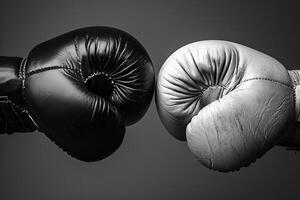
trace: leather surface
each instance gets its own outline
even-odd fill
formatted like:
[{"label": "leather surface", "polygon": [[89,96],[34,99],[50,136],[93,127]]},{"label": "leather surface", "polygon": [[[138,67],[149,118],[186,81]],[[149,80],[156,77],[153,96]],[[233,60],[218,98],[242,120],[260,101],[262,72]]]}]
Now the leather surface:
[{"label": "leather surface", "polygon": [[190,149],[201,163],[210,168],[221,171],[227,171],[236,170],[253,162],[283,138],[295,121],[294,90],[290,77],[286,69],[277,61],[269,56],[242,45],[224,41],[201,41],[184,46],[171,55],[164,64],[159,74],[157,84],[156,101],[159,114],[163,123],[172,135],[181,140],[187,140]]},{"label": "leather surface", "polygon": [[72,31],[40,44],[33,49],[29,54],[25,72],[26,79],[24,87],[24,96],[29,110],[40,129],[44,132],[57,144],[71,155],[81,160],[88,161],[94,161],[102,159],[114,152],[120,145],[123,139],[126,125],[135,123],[144,115],[148,108],[152,98],[154,86],[154,72],[150,58],[140,43],[130,35],[118,29],[106,27],[89,27]]}]

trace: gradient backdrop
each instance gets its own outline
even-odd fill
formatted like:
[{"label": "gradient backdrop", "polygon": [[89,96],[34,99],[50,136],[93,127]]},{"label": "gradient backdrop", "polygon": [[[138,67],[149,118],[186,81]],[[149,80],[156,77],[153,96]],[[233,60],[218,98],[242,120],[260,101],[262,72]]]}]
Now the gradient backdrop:
[{"label": "gradient backdrop", "polygon": [[[199,200],[220,199],[300,199],[300,152],[297,154],[276,146],[254,164],[237,172],[225,174],[208,170],[195,160],[185,143],[176,140],[167,133],[160,121],[153,101],[148,112],[140,122],[128,128],[124,142],[117,152],[103,161],[86,163],[73,159],[63,152],[45,136],[37,132],[11,135],[0,135],[0,200],[37,199],[49,200],[60,199],[104,199],[195,199]],[[187,1],[163,1],[159,2],[135,0],[129,1],[53,1],[29,1],[1,0],[0,5],[0,55],[27,56],[32,47],[55,36],[80,27],[102,25],[117,27],[126,31],[138,39],[148,51],[154,64],[156,75],[163,63],[171,53],[180,47],[191,42],[207,39],[225,39],[246,45],[275,57],[290,69],[300,68],[300,27],[300,6],[290,1],[215,1],[209,0]]]}]

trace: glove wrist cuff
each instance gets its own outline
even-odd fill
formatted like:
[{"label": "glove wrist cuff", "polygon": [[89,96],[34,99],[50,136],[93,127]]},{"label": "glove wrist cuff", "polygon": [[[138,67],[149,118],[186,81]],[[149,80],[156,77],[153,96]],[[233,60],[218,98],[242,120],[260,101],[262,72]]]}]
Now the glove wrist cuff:
[{"label": "glove wrist cuff", "polygon": [[300,122],[300,70],[289,70],[288,72],[292,81],[294,89],[294,94],[295,108],[296,118],[297,122]]},{"label": "glove wrist cuff", "polygon": [[24,72],[25,72],[26,59],[24,59],[17,57],[2,57],[2,63],[7,73],[3,73],[0,79],[0,92],[1,90],[0,99],[0,134],[11,134],[17,132],[29,132],[36,131],[37,127],[27,110],[26,106],[23,100],[22,88],[21,88],[25,80]]}]

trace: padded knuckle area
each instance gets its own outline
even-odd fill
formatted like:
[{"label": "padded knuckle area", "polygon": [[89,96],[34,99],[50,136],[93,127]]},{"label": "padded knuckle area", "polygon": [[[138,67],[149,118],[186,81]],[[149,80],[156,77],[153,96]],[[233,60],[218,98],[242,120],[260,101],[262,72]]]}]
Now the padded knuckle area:
[{"label": "padded knuckle area", "polygon": [[[156,101],[159,113],[168,112],[174,117],[178,119],[185,119],[185,124],[204,107],[214,101],[231,91],[239,84],[245,71],[245,63],[240,60],[240,56],[236,48],[229,43],[219,43],[218,48],[210,47],[204,42],[200,42],[190,44],[179,49],[169,57],[160,70],[157,83]],[[159,114],[163,122],[167,120],[164,117],[168,115]],[[179,134],[184,135],[185,130],[179,130],[175,135]]]},{"label": "padded knuckle area", "polygon": [[[154,87],[154,70],[149,56],[143,46],[133,37],[127,33],[118,29],[107,27],[90,27],[69,32],[54,39],[41,44],[33,49],[28,58],[28,67],[26,70],[28,76],[48,70],[55,70],[64,69],[69,76],[73,77],[73,81],[77,84],[85,85],[86,89],[91,94],[95,94],[109,101],[118,108],[126,125],[129,125],[141,119],[149,107],[153,95]],[[65,42],[58,42],[63,40]]]},{"label": "padded knuckle area", "polygon": [[89,27],[69,32],[47,41],[37,46],[30,52],[24,72],[24,96],[33,117],[40,129],[46,133],[56,144],[71,155],[81,160],[92,161],[102,159],[117,149],[124,137],[125,127],[138,121],[144,116],[151,102],[154,90],[154,72],[151,60],[143,46],[133,37],[127,33],[118,29],[107,27]]},{"label": "padded knuckle area", "polygon": [[85,82],[89,90],[103,97],[112,102],[120,111],[126,124],[132,124],[141,118],[146,111],[152,98],[154,85],[154,73],[151,61],[147,53],[140,43],[131,36],[124,32],[120,31],[114,32],[108,31],[100,36],[96,35],[89,35],[84,38],[84,42],[82,42],[77,38],[75,45],[77,54],[81,55],[81,69],[83,77],[85,77]]}]

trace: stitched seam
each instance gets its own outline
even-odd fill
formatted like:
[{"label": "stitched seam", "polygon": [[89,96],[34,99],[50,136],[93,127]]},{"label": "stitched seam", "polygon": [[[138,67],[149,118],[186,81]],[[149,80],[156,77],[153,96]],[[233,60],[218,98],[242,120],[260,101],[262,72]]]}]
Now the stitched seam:
[{"label": "stitched seam", "polygon": [[[49,70],[58,69],[66,69],[73,70],[78,72],[82,75],[80,72],[70,67],[64,66],[63,65],[57,66],[52,66],[43,68],[39,68],[26,73],[26,69],[27,59],[24,58],[21,62],[20,65],[19,76],[21,80],[22,90],[22,96],[26,105],[28,104],[25,95],[25,91],[26,87],[25,86],[25,82],[26,78],[32,75],[37,73],[42,72]],[[39,130],[41,130],[37,124],[27,110],[22,108],[22,112],[26,112],[33,123]],[[17,107],[20,108],[20,107],[12,103],[12,105]],[[13,107],[14,113],[15,111]]]},{"label": "stitched seam", "polygon": [[[25,96],[25,77],[26,79],[25,72],[25,68],[27,63],[27,59],[25,58],[23,58],[20,64],[19,71],[19,77],[21,80],[21,94],[24,100],[26,106],[27,103],[25,102],[27,102]],[[27,113],[30,117],[32,119],[27,110],[26,111]],[[16,111],[13,108],[14,112]],[[36,124],[35,121],[34,124]]]},{"label": "stitched seam", "polygon": [[[25,102],[26,102],[25,95],[24,90],[25,92],[25,77],[26,79],[25,68],[27,63],[27,59],[25,58],[23,58],[20,64],[19,71],[19,77],[21,80],[21,93],[23,94],[21,94]],[[21,110],[24,110],[29,115],[28,111],[24,109]],[[14,104],[13,105],[15,106],[19,108],[20,108],[20,107]],[[15,113],[15,109],[13,107],[13,109]]]},{"label": "stitched seam", "polygon": [[25,58],[23,58],[21,62],[19,67],[19,71],[18,75],[20,79],[25,79],[24,73],[26,64],[27,63],[27,59]]},{"label": "stitched seam", "polygon": [[[264,80],[273,82],[281,85],[287,87],[292,90],[293,94],[294,106],[295,109],[296,107],[296,97],[295,90],[296,88],[294,84],[294,80],[292,80],[293,84],[293,86],[291,86],[287,84],[281,82],[268,78],[250,78],[252,79],[247,79],[242,82],[241,84],[248,81],[255,80]],[[300,114],[298,117],[295,111],[296,116],[296,120],[299,121],[300,121]]]},{"label": "stitched seam", "polygon": [[275,80],[268,78],[249,78],[251,79],[246,79],[239,84],[236,86],[238,86],[244,83],[245,82],[253,80],[262,80],[269,81],[282,85],[287,87],[291,89],[292,89],[294,88],[289,85]]},{"label": "stitched seam", "polygon": [[[25,97],[25,83],[26,75],[25,68],[26,70],[27,59],[25,58],[23,58],[20,64],[19,71],[19,77],[21,80],[21,94],[24,100],[26,106],[28,104],[27,101],[27,99]],[[25,112],[31,120],[36,127],[39,128],[39,127],[32,117],[29,113],[27,109],[22,108],[19,106],[15,104],[9,100],[11,103],[14,112],[16,115],[16,112],[14,106],[22,110],[22,113]]]},{"label": "stitched seam", "polygon": [[84,79],[84,83],[85,83],[89,80],[96,76],[101,75],[102,75],[106,76],[109,81],[111,81],[111,83],[114,87],[115,82],[113,78],[112,79],[110,75],[106,73],[101,71],[102,72],[96,72],[88,76],[86,76],[88,77]]},{"label": "stitched seam", "polygon": [[26,75],[24,71],[25,77],[28,77],[34,74],[50,70],[59,69],[66,69],[76,71],[81,74],[80,71],[81,70],[77,70],[71,67],[70,67],[64,65],[60,65],[56,66],[51,66],[43,68],[38,68],[29,72],[26,73]]}]

